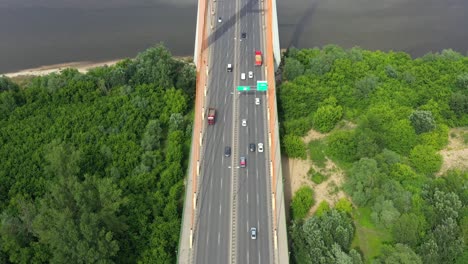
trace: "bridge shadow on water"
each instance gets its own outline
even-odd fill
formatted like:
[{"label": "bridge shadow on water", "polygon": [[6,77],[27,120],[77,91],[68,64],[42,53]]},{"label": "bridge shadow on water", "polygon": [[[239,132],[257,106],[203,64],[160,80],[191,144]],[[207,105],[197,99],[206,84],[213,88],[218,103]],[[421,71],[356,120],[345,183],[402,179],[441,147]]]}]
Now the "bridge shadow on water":
[{"label": "bridge shadow on water", "polygon": [[318,0],[312,0],[309,4],[305,10],[304,14],[302,15],[296,24],[289,43],[288,48],[292,46],[297,47],[298,47],[300,38],[303,34],[305,28],[307,24],[307,22],[309,22],[316,10],[317,4],[318,4]]}]

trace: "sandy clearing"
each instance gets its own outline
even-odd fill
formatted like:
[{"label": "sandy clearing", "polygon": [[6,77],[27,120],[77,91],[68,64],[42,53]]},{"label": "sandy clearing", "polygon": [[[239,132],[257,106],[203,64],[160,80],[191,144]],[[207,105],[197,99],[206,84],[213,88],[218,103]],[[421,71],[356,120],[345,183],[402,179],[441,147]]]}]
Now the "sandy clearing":
[{"label": "sandy clearing", "polygon": [[80,72],[85,73],[91,69],[98,67],[101,67],[106,65],[110,66],[114,65],[122,59],[113,60],[102,62],[93,62],[87,61],[58,64],[43,66],[35,68],[27,69],[12,73],[0,74],[6,76],[10,78],[22,76],[43,76],[55,72],[59,72],[65,69],[70,68],[75,68]]},{"label": "sandy clearing", "polygon": [[[306,185],[311,187],[314,191],[314,195],[315,205],[310,209],[309,214],[310,216],[314,213],[321,202],[325,200],[332,206],[340,199],[346,196],[344,192],[341,189],[345,176],[343,171],[332,161],[328,159],[324,168],[320,168],[313,163],[309,157],[305,160],[297,159],[293,159],[283,156],[282,161],[283,175],[285,179],[285,198],[288,220],[289,218],[289,205],[294,194],[301,186]],[[309,178],[307,174],[310,168],[327,176],[327,180],[320,184],[316,184]],[[310,130],[303,140],[306,144],[312,140],[317,140],[325,137],[329,134],[324,134],[314,130]]]},{"label": "sandy clearing", "polygon": [[441,169],[437,175],[441,175],[447,171],[447,170],[455,168],[464,170],[468,170],[468,146],[464,143],[463,134],[468,134],[468,127],[463,127],[457,128],[450,129],[449,134],[449,142],[446,148],[439,152],[443,158],[443,164]]},{"label": "sandy clearing", "polygon": [[302,138],[303,142],[307,144],[308,143],[313,140],[316,140],[321,139],[329,135],[328,133],[326,134],[321,133],[313,129],[311,129],[307,134],[306,136]]}]

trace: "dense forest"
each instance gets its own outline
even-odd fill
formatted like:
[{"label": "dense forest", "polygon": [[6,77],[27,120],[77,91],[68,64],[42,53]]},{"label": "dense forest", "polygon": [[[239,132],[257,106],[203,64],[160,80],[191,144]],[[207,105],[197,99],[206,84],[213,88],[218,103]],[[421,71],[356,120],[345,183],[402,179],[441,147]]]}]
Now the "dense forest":
[{"label": "dense forest", "polygon": [[114,66],[97,68],[83,74],[71,69],[41,77],[35,77],[19,86],[4,76],[0,78],[0,263],[175,263],[180,230],[184,193],[184,179],[190,146],[196,71],[193,65],[173,58],[167,49],[157,45],[140,54],[134,59],[123,60]]},{"label": "dense forest", "polygon": [[[291,158],[307,160],[322,172],[326,162],[331,161],[344,171],[344,184],[335,187],[347,195],[334,204],[322,201],[313,215],[308,212],[314,202],[314,189],[308,186],[301,187],[292,199],[290,232],[292,259],[296,263],[353,263],[418,264],[468,263],[468,174],[466,170],[455,168],[439,173],[443,160],[440,151],[447,146],[450,137],[461,136],[466,150],[468,143],[468,58],[451,50],[445,50],[440,53],[431,53],[415,60],[403,52],[373,52],[355,48],[345,50],[332,44],[319,49],[290,49],[286,52],[282,68],[282,82],[278,86],[279,108],[283,151]],[[324,134],[323,138],[304,143],[303,137],[312,129]],[[316,170],[311,170],[308,174],[313,182],[320,184],[326,176]],[[452,136],[449,130],[456,127],[466,132]]]}]

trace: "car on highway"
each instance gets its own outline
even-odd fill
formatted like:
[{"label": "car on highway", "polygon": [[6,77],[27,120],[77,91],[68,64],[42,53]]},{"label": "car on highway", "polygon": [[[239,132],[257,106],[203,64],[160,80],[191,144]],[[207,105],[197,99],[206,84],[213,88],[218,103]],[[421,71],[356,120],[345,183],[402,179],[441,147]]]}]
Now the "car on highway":
[{"label": "car on highway", "polygon": [[262,64],[262,52],[257,50],[255,52],[255,65],[257,66],[261,66]]},{"label": "car on highway", "polygon": [[255,98],[255,103],[256,105],[260,105],[260,98]]},{"label": "car on highway", "polygon": [[241,33],[241,38],[244,39],[246,38],[246,33],[244,32]]},{"label": "car on highway", "polygon": [[232,72],[232,64],[227,64],[227,72]]},{"label": "car on highway", "polygon": [[241,73],[241,80],[245,80],[246,78],[246,77],[245,73]]},{"label": "car on highway", "polygon": [[246,119],[242,119],[241,124],[242,122],[242,126],[245,126],[243,127],[247,126],[247,120]]},{"label": "car on highway", "polygon": [[250,143],[249,145],[249,149],[251,152],[255,152],[256,146],[254,143]]},{"label": "car on highway", "polygon": [[248,72],[248,76],[250,79],[253,78],[253,73],[254,72],[250,71]]},{"label": "car on highway", "polygon": [[240,166],[241,168],[245,168],[246,166],[246,158],[244,157],[240,157]]},{"label": "car on highway", "polygon": [[258,143],[258,152],[263,152],[263,143]]},{"label": "car on highway", "polygon": [[225,148],[225,152],[224,153],[225,157],[230,157],[231,155],[231,147],[230,146],[226,146]]},{"label": "car on highway", "polygon": [[252,240],[256,240],[257,236],[257,229],[254,227],[253,226],[250,230],[250,235]]},{"label": "car on highway", "polygon": [[222,18],[220,17],[218,17],[218,22],[221,23],[222,22]]}]

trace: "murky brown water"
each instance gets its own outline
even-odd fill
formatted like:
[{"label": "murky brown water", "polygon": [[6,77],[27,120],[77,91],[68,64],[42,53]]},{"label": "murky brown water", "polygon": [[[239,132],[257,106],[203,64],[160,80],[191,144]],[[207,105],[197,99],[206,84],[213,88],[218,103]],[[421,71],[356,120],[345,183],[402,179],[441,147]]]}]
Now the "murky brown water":
[{"label": "murky brown water", "polygon": [[[52,0],[0,0],[0,72],[10,72],[31,67],[75,61],[99,61],[125,57],[132,57],[149,46],[162,41],[177,55],[189,55],[193,53],[196,13],[196,0],[120,0],[104,1],[86,0],[74,1]],[[334,43],[347,47],[360,46],[367,49],[396,50],[404,50],[416,56],[446,48],[451,48],[466,54],[468,47],[468,0],[291,0],[277,0],[281,46],[311,47]]]}]

